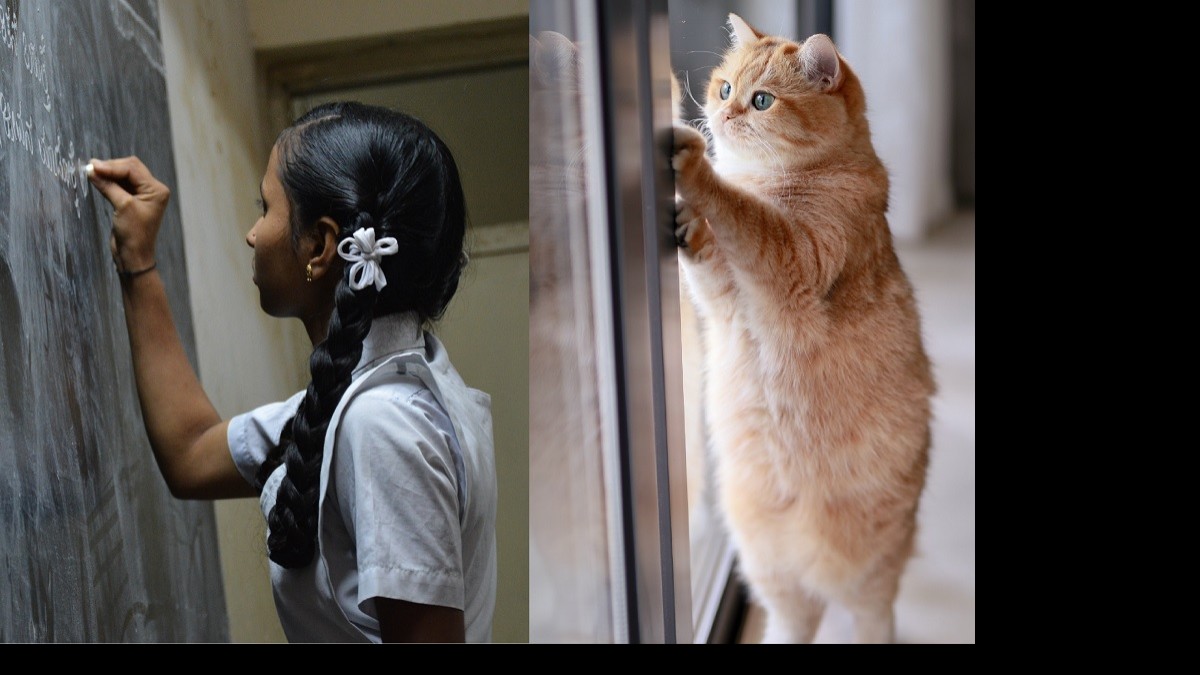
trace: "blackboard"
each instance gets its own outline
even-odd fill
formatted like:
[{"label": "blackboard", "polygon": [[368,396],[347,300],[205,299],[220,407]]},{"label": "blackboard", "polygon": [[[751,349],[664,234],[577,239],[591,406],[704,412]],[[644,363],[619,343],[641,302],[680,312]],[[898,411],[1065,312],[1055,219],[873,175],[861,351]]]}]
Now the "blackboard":
[{"label": "blackboard", "polygon": [[169,495],[148,447],[134,385],[120,292],[109,249],[110,206],[84,179],[81,167],[88,157],[138,156],[176,195],[163,223],[156,256],[191,364],[196,364],[174,165],[157,1],[153,0],[0,0],[0,287],[0,642],[215,642],[229,640],[212,504],[177,500]]}]

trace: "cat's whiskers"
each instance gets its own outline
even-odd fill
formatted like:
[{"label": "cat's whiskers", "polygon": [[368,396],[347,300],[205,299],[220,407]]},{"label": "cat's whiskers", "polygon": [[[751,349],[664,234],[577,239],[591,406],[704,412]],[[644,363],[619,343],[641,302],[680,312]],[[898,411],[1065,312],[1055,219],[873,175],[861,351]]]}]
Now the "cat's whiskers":
[{"label": "cat's whiskers", "polygon": [[778,169],[783,167],[782,155],[779,153],[778,149],[769,139],[765,138],[761,131],[753,127],[747,125],[742,127],[746,130],[745,141],[749,149],[756,149],[761,151],[764,155],[763,162],[773,168]]},{"label": "cat's whiskers", "polygon": [[723,144],[735,157],[725,157],[725,159],[747,167],[755,167],[753,173],[773,172],[786,167],[784,156],[775,142],[763,135],[762,131],[748,124],[737,124],[736,129],[726,131],[726,140]]},{"label": "cat's whiskers", "polygon": [[687,81],[687,85],[685,88],[689,99],[694,103],[696,107],[702,110],[704,106],[695,96],[690,83],[690,79],[691,71],[686,71],[685,73]]}]

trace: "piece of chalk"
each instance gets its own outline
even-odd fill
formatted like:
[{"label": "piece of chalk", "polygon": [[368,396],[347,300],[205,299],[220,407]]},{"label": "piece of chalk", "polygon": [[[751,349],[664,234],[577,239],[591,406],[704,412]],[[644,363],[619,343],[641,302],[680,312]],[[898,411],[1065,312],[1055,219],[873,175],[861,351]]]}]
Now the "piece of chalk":
[{"label": "piece of chalk", "polygon": [[89,177],[94,176],[94,165],[91,163],[87,163],[84,168],[85,174]]}]

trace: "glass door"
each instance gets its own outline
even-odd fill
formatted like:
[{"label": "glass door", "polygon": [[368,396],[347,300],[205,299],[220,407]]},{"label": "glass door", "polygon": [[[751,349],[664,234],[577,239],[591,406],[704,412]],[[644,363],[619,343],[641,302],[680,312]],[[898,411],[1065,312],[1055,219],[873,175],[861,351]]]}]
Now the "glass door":
[{"label": "glass door", "polygon": [[673,185],[669,164],[672,116],[667,2],[533,0],[530,9],[530,637],[532,642],[674,643],[695,641],[698,633],[693,604],[679,278],[673,232]]}]

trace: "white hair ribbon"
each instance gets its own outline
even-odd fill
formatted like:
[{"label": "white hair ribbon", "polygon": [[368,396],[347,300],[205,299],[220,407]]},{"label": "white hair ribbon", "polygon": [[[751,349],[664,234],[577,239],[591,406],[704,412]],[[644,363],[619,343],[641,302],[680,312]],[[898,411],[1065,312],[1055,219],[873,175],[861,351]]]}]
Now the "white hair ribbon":
[{"label": "white hair ribbon", "polygon": [[376,241],[374,228],[365,228],[356,231],[350,236],[339,243],[337,250],[341,257],[352,264],[349,277],[349,284],[352,289],[358,291],[373,283],[378,291],[382,291],[387,283],[380,262],[382,257],[396,253],[399,249],[395,237],[385,237]]}]

